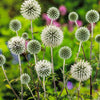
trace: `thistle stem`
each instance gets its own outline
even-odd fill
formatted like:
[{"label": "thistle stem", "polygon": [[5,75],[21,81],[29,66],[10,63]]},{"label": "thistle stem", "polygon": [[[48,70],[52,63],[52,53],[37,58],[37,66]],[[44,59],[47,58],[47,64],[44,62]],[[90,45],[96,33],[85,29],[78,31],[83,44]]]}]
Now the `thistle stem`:
[{"label": "thistle stem", "polygon": [[54,72],[53,59],[53,48],[51,46],[51,58],[52,68],[53,78],[54,88],[56,93],[57,93],[55,80]]},{"label": "thistle stem", "polygon": [[80,52],[80,51],[82,43],[83,42],[80,42],[79,49],[77,55],[77,60]]},{"label": "thistle stem", "polygon": [[[21,62],[20,55],[18,55],[19,64],[20,70],[20,77],[22,74]],[[21,100],[23,100],[23,85],[21,83]]]},{"label": "thistle stem", "polygon": [[35,96],[33,95],[32,91],[27,83],[27,86],[29,90],[32,95],[32,96],[34,99],[35,100],[36,100]]},{"label": "thistle stem", "polygon": [[10,83],[5,71],[3,66],[2,64],[2,69],[6,79],[8,83],[14,94],[17,98],[19,100],[20,100],[19,96],[17,95],[12,86],[11,83]]},{"label": "thistle stem", "polygon": [[81,81],[79,82],[78,93],[78,100],[79,100],[80,96],[80,87]]},{"label": "thistle stem", "polygon": [[51,21],[50,25],[54,24],[53,23],[53,19],[51,19]]},{"label": "thistle stem", "polygon": [[64,58],[63,65],[63,77],[64,89],[65,87],[65,72],[64,74],[65,70],[65,60]]},{"label": "thistle stem", "polygon": [[33,32],[32,20],[31,21],[31,29],[32,39],[34,39]]},{"label": "thistle stem", "polygon": [[[99,44],[99,65],[100,65],[100,42]],[[98,67],[99,67],[99,66],[98,66]]]},{"label": "thistle stem", "polygon": [[46,97],[46,93],[45,86],[45,76],[43,76],[43,82],[44,94],[44,99]]},{"label": "thistle stem", "polygon": [[16,31],[16,35],[18,36],[18,31]]},{"label": "thistle stem", "polygon": [[78,29],[79,27],[77,23],[77,21],[75,21],[75,23],[77,27]]}]

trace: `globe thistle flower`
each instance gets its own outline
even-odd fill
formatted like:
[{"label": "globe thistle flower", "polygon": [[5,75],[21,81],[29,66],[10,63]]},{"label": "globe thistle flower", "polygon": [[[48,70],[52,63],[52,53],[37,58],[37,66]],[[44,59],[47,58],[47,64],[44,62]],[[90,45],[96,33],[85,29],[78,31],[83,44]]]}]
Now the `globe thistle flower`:
[{"label": "globe thistle flower", "polygon": [[92,73],[92,68],[90,64],[86,61],[86,62],[83,60],[81,60],[75,64],[71,66],[71,73],[72,77],[78,81],[81,81],[79,82],[84,81],[90,78],[90,76]]},{"label": "globe thistle flower", "polygon": [[59,56],[63,59],[69,59],[71,57],[72,53],[71,48],[70,48],[66,46],[62,47],[59,51]]},{"label": "globe thistle flower", "polygon": [[86,20],[90,23],[94,23],[98,21],[99,19],[99,13],[95,10],[91,10],[87,12],[86,15]]},{"label": "globe thistle flower", "polygon": [[22,74],[20,78],[21,82],[21,84],[28,84],[30,81],[30,77],[27,73],[23,73],[25,74]]},{"label": "globe thistle flower", "polygon": [[96,34],[95,41],[98,43],[100,43],[100,34],[98,34],[97,36]]},{"label": "globe thistle flower", "polygon": [[45,77],[50,75],[51,73],[51,63],[49,61],[45,60],[40,60],[40,61],[36,63],[35,67],[37,72],[39,76],[43,77],[44,76]]},{"label": "globe thistle flower", "polygon": [[9,26],[11,30],[15,32],[20,30],[21,28],[21,22],[20,21],[16,19],[17,20],[11,20]]},{"label": "globe thistle flower", "polygon": [[17,55],[24,53],[25,49],[25,40],[21,37],[17,36],[12,38],[8,41],[8,46],[12,53],[16,54]]},{"label": "globe thistle flower", "polygon": [[83,42],[88,40],[90,36],[90,33],[88,29],[84,27],[80,27],[79,30],[78,28],[75,34],[76,39],[79,41]]},{"label": "globe thistle flower", "polygon": [[4,63],[5,65],[6,60],[5,56],[1,54],[0,55],[0,65],[1,67]]},{"label": "globe thistle flower", "polygon": [[28,42],[27,47],[28,52],[32,54],[38,54],[36,53],[40,52],[41,48],[41,43],[40,45],[39,41],[35,40],[32,40]]},{"label": "globe thistle flower", "polygon": [[73,12],[69,13],[68,17],[70,21],[76,22],[78,19],[78,14],[76,12]]},{"label": "globe thistle flower", "polygon": [[41,13],[41,9],[40,6],[36,0],[28,0],[24,1],[24,2],[21,6],[21,13],[24,18],[31,20],[33,19],[33,20],[39,17]]},{"label": "globe thistle flower", "polygon": [[60,14],[59,10],[55,7],[53,7],[49,8],[49,10],[47,12],[48,17],[53,20],[55,20],[59,18]]},{"label": "globe thistle flower", "polygon": [[26,32],[22,34],[22,36],[24,39],[28,39],[28,34]]},{"label": "globe thistle flower", "polygon": [[42,32],[41,37],[42,43],[43,41],[44,45],[52,47],[54,47],[58,46],[62,43],[63,39],[63,33],[60,28],[59,28],[55,26],[50,26],[52,25],[48,26],[45,28],[44,29]]}]

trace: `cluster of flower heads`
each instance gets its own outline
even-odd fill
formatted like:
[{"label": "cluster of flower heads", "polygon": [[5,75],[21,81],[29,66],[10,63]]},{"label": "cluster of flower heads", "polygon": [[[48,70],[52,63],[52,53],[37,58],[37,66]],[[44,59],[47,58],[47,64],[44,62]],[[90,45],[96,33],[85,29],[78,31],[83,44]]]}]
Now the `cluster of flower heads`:
[{"label": "cluster of flower heads", "polygon": [[50,26],[52,25],[48,26],[45,28],[44,29],[42,32],[41,37],[41,39],[44,45],[51,47],[55,47],[60,45],[62,43],[63,39],[63,33],[61,29],[55,26]]},{"label": "cluster of flower heads", "polygon": [[19,20],[15,19],[16,20],[11,20],[9,26],[11,30],[15,32],[20,30],[21,28],[21,22]]},{"label": "cluster of flower heads", "polygon": [[90,36],[90,33],[88,29],[84,27],[80,27],[79,30],[78,28],[75,34],[76,39],[79,41],[83,42],[88,40]]},{"label": "cluster of flower heads", "polygon": [[41,43],[40,45],[39,41],[35,40],[32,40],[28,42],[27,49],[30,54],[36,54],[40,52],[41,48]]},{"label": "cluster of flower heads", "polygon": [[92,68],[90,64],[86,61],[86,62],[83,60],[81,60],[75,64],[71,66],[71,73],[72,77],[78,81],[82,81],[81,82],[86,80],[90,78],[90,76],[92,73]]},{"label": "cluster of flower heads", "polygon": [[24,18],[31,20],[33,20],[39,17],[41,13],[41,8],[37,1],[35,0],[25,0],[23,4],[21,6],[21,13]]},{"label": "cluster of flower heads", "polygon": [[35,67],[38,74],[38,75],[42,77],[45,76],[45,77],[50,75],[51,73],[51,63],[49,61],[45,60],[40,60],[40,61],[36,63]]},{"label": "cluster of flower heads", "polygon": [[1,54],[0,55],[0,65],[1,67],[4,63],[5,65],[6,60],[5,56]]},{"label": "cluster of flower heads", "polygon": [[23,73],[25,74],[22,74],[20,78],[21,82],[21,84],[28,84],[30,81],[30,77],[27,73]]},{"label": "cluster of flower heads", "polygon": [[71,57],[72,53],[71,48],[70,48],[66,46],[62,47],[59,51],[59,56],[63,59],[69,59]]},{"label": "cluster of flower heads", "polygon": [[16,54],[17,55],[21,54],[25,52],[25,40],[21,37],[17,36],[12,38],[8,41],[8,46],[12,53]]}]

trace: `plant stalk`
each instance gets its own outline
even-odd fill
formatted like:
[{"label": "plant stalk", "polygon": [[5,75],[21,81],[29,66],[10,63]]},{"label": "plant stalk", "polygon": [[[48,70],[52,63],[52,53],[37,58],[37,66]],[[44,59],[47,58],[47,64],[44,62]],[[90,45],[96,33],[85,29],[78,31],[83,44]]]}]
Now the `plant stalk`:
[{"label": "plant stalk", "polygon": [[[18,55],[19,64],[20,70],[20,78],[22,74],[21,62],[20,55]],[[21,83],[21,100],[23,100],[23,85]]]},{"label": "plant stalk", "polygon": [[77,55],[77,59],[78,59],[81,47],[82,43],[83,42],[80,42],[79,49]]},{"label": "plant stalk", "polygon": [[80,87],[81,81],[79,82],[78,93],[78,100],[79,100],[80,96]]},{"label": "plant stalk", "polygon": [[32,39],[34,39],[33,33],[33,29],[32,20],[31,21],[31,29]]},{"label": "plant stalk", "polygon": [[16,31],[16,35],[18,36],[18,31]]},{"label": "plant stalk", "polygon": [[3,65],[2,64],[2,69],[6,79],[8,83],[14,94],[17,98],[19,100],[20,100],[19,96],[17,95],[12,86],[8,78],[4,69]]},{"label": "plant stalk", "polygon": [[36,100],[35,96],[33,95],[32,91],[27,83],[27,86],[29,90],[32,95],[32,96],[34,99],[35,100]]},{"label": "plant stalk", "polygon": [[65,60],[64,58],[63,65],[63,79],[64,89],[65,87]]},{"label": "plant stalk", "polygon": [[44,94],[44,98],[46,98],[46,94],[45,85],[45,76],[43,76],[43,82]]}]

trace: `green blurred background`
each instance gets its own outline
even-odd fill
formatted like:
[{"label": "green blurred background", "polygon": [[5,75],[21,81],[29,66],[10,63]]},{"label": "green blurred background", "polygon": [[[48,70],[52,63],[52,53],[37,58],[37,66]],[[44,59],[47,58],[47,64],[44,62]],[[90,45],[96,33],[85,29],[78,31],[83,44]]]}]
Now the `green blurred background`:
[{"label": "green blurred background", "polygon": [[[74,34],[77,28],[74,23],[72,23],[68,20],[68,16],[69,12],[74,11],[78,13],[79,15],[79,25],[82,26],[82,25],[88,27],[90,30],[90,25],[86,22],[85,17],[86,12],[89,10],[94,9],[100,12],[100,1],[98,0],[38,0],[39,4],[40,4],[42,9],[42,13],[40,17],[34,21],[33,22],[33,26],[34,32],[38,32],[34,34],[35,38],[36,39],[40,41],[42,46],[42,50],[38,55],[38,59],[42,59],[44,50],[44,47],[41,41],[41,39],[40,35],[42,30],[45,26],[45,25],[49,23],[47,19],[44,18],[44,14],[46,13],[48,8],[54,6],[58,8],[59,8],[63,5],[66,9],[67,10],[65,15],[61,15],[59,19],[57,20],[55,24],[61,27],[64,33],[64,40],[61,46],[54,48],[54,64],[57,82],[56,81],[58,88],[58,93],[60,92],[62,85],[62,74],[60,69],[62,68],[63,60],[59,58],[58,52],[60,48],[61,47],[66,45],[70,47],[71,48],[73,53],[72,57],[68,60],[66,62],[66,74],[68,77],[68,71],[70,70],[70,66],[74,63],[78,49],[79,43],[75,38]],[[21,21],[22,25],[22,27],[20,31],[18,32],[20,36],[21,36],[23,32],[27,32],[29,34],[29,38],[31,38],[30,23],[30,22],[31,21],[27,20],[21,16],[20,11],[21,4],[23,3],[23,0],[0,0],[0,53],[2,53],[5,55],[7,60],[5,66],[4,66],[9,79],[15,90],[16,90],[18,94],[20,90],[19,71],[17,57],[10,52],[7,46],[7,41],[12,37],[16,35],[16,34],[9,29],[9,24],[10,20],[15,19],[17,19]],[[3,73],[1,67],[0,70],[0,100],[10,100],[14,99],[14,96],[9,86],[6,81]],[[98,55],[98,44],[97,44],[94,39],[93,43],[93,55],[92,66],[94,70],[93,69],[92,78],[94,79],[96,71]],[[89,80],[82,84],[81,93],[82,97],[86,100],[89,100]],[[97,80],[93,85],[93,96],[96,100],[97,99],[100,89],[100,78],[99,80],[100,75],[100,71],[98,71],[98,75]],[[27,62],[25,58],[25,54],[22,54],[21,58],[22,62],[22,66],[23,72],[28,73],[30,76],[30,70],[29,70]],[[83,44],[87,60],[89,61],[90,43],[90,39],[88,42],[84,43]],[[78,86],[78,82],[72,79],[68,79],[73,83],[73,89],[69,91],[70,96],[72,96],[76,94],[76,89]],[[51,77],[47,78],[46,87],[47,91],[52,94],[53,93],[52,84],[51,80],[48,79]],[[95,24],[94,31],[94,38],[98,34],[100,34],[100,22],[99,22]],[[31,95],[28,91],[28,90],[25,85],[24,88],[24,100],[25,100],[31,96]],[[50,60],[50,48],[46,48],[45,59]],[[29,62],[34,64],[34,59],[33,55],[31,55],[27,54],[29,58]],[[36,72],[34,70],[34,65],[31,67],[33,74],[34,79],[37,80],[36,76]],[[30,85],[33,90],[34,94],[35,92],[33,82],[31,81]],[[82,50],[81,48],[80,57],[80,58],[84,59]],[[53,96],[49,96],[50,100],[55,100],[55,98]],[[43,91],[44,90],[40,89],[41,95],[41,99],[43,96]],[[66,94],[64,91],[62,96],[64,96]],[[66,100],[68,99],[64,99],[62,100]]]}]

